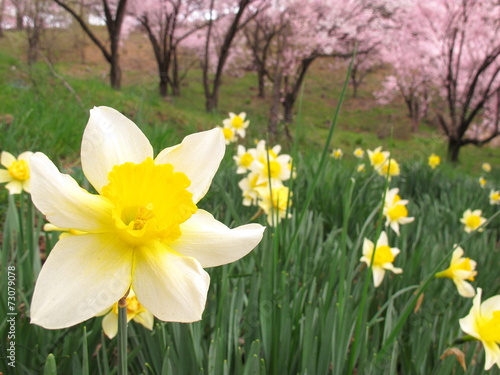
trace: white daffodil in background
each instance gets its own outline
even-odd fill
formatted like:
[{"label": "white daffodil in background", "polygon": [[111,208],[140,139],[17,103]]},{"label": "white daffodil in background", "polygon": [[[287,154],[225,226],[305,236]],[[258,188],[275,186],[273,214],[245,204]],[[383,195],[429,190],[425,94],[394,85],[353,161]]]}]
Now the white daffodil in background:
[{"label": "white daffodil in background", "polygon": [[[460,222],[464,224],[464,231],[469,233],[477,229],[486,222],[486,218],[482,217],[482,210],[476,210],[472,211],[471,209],[467,209],[464,213],[462,219],[461,217]],[[483,232],[484,228],[481,228],[477,231]]]},{"label": "white daffodil in background", "polygon": [[[386,270],[391,271],[394,273],[399,274],[403,272],[403,269],[394,267],[393,263],[396,257],[400,252],[400,250],[396,248],[390,248],[388,244],[388,238],[386,232],[382,231],[375,246],[374,246],[373,242],[365,238],[363,244],[363,255],[359,261],[363,262],[372,267],[373,280],[375,288],[379,286],[383,280]],[[373,259],[373,265],[372,262],[372,257]],[[374,250],[375,254],[373,256]]]},{"label": "white daffodil in background", "polygon": [[364,150],[361,148],[359,147],[354,150],[353,155],[357,158],[363,158],[364,154]]},{"label": "white daffodil in background", "polygon": [[30,158],[33,153],[29,151],[21,153],[17,158],[9,152],[3,151],[0,156],[0,164],[7,169],[0,169],[0,183],[8,183],[4,186],[9,190],[9,194],[20,194],[23,190],[30,193]]},{"label": "white daffodil in background", "polygon": [[500,205],[500,190],[495,191],[493,190],[492,189],[489,195],[489,203],[492,205]]},{"label": "white daffodil in background", "polygon": [[408,200],[402,200],[398,194],[399,190],[398,188],[394,188],[387,191],[386,193],[383,211],[383,215],[386,217],[386,221],[385,225],[388,226],[399,236],[399,226],[410,223],[414,221],[414,217],[408,217],[408,211],[406,207]]},{"label": "white daffodil in background", "polygon": [[479,181],[479,183],[482,189],[483,188],[486,186],[487,182],[487,180],[482,176],[481,176],[478,181]]},{"label": "white daffodil in background", "polygon": [[230,127],[225,126],[223,127],[219,127],[217,128],[221,129],[224,137],[225,143],[227,145],[233,143],[237,141],[237,136],[234,129]]},{"label": "white daffodil in background", "polygon": [[267,149],[265,141],[260,141],[255,148],[255,159],[250,166],[250,171],[259,175],[257,182],[257,185],[267,184],[270,182],[272,186],[277,187],[283,185],[283,181],[289,180],[292,175],[291,166],[291,156],[287,154],[280,154],[281,146],[277,145],[271,149]]},{"label": "white daffodil in background", "polygon": [[222,122],[225,128],[230,128],[234,129],[235,133],[241,137],[241,138],[245,138],[246,133],[246,129],[251,121],[247,120],[246,119],[246,114],[245,112],[241,112],[241,113],[237,115],[234,113],[230,112],[229,114],[229,118],[227,118]]},{"label": "white daffodil in background", "polygon": [[473,300],[473,305],[468,315],[459,321],[462,331],[478,340],[482,343],[485,350],[485,370],[489,370],[495,363],[500,369],[500,350],[499,346],[500,342],[500,295],[493,296],[481,303],[482,288],[478,288],[476,296]]},{"label": "white daffodil in background", "polygon": [[338,160],[338,159],[342,159],[343,155],[343,153],[342,149],[338,148],[339,149],[334,149],[331,154],[331,157]]},{"label": "white daffodil in background", "polygon": [[390,153],[387,151],[382,151],[382,147],[380,146],[372,150],[367,150],[367,153],[372,167],[377,170],[380,169],[383,164],[389,159]]},{"label": "white daffodil in background", "polygon": [[238,145],[237,151],[237,155],[232,156],[235,161],[237,166],[236,174],[242,174],[246,173],[249,169],[252,163],[256,157],[256,153],[255,149],[248,149],[247,151],[243,145]]},{"label": "white daffodil in background", "polygon": [[429,156],[428,161],[428,165],[433,169],[440,165],[441,161],[441,157],[433,153]]},{"label": "white daffodil in background", "polygon": [[[154,318],[153,314],[146,310],[137,299],[132,289],[126,297],[126,308],[127,322],[134,321],[142,325],[149,330],[153,330]],[[111,339],[116,336],[118,329],[118,301],[109,309],[99,315],[107,315],[103,318],[102,325],[104,333]]]},{"label": "white daffodil in background", "polygon": [[357,172],[362,173],[360,172],[365,172],[366,168],[365,170],[365,165],[366,164],[362,163],[358,165],[356,169]]},{"label": "white daffodil in background", "polygon": [[256,188],[263,187],[267,186],[267,182],[258,183],[259,178],[259,174],[251,172],[246,177],[239,181],[238,185],[242,191],[243,201],[243,205],[248,206],[257,205],[259,194]]},{"label": "white daffodil in background", "polygon": [[290,198],[292,197],[288,187],[284,186],[273,186],[270,190],[269,187],[262,187],[256,188],[259,195],[259,207],[267,214],[267,221],[269,225],[274,226],[281,222],[282,219],[291,217],[291,213],[287,211],[291,203]]},{"label": "white daffodil in background", "polygon": [[485,162],[485,163],[482,164],[482,170],[487,173],[491,172],[492,168],[490,163]]},{"label": "white daffodil in background", "polygon": [[189,135],[178,145],[164,149],[154,158],[152,146],[146,137],[134,123],[112,108],[100,107],[90,110],[90,118],[83,135],[81,155],[83,173],[99,194],[91,194],[81,188],[72,177],[60,173],[54,164],[42,153],[36,153],[31,159],[32,198],[35,205],[54,226],[84,233],[61,238],[51,252],[41,270],[35,288],[30,311],[32,323],[51,329],[68,327],[84,321],[113,306],[131,288],[144,308],[162,321],[191,322],[201,319],[209,286],[209,274],[202,268],[216,266],[232,262],[246,255],[260,242],[265,228],[258,224],[250,224],[231,229],[215,219],[212,215],[196,206],[206,193],[223,157],[225,149],[223,133],[218,129]]},{"label": "white daffodil in background", "polygon": [[392,178],[392,177],[401,175],[400,174],[400,168],[399,164],[395,159],[391,158],[389,158],[377,169],[380,176],[387,177],[390,182]]},{"label": "white daffodil in background", "polygon": [[458,246],[453,253],[449,268],[443,271],[436,273],[436,278],[442,278],[444,277],[452,279],[455,284],[460,295],[466,298],[471,298],[475,296],[475,291],[471,284],[470,284],[465,280],[474,281],[474,277],[477,275],[476,266],[476,262],[468,258],[463,258],[464,250]]}]

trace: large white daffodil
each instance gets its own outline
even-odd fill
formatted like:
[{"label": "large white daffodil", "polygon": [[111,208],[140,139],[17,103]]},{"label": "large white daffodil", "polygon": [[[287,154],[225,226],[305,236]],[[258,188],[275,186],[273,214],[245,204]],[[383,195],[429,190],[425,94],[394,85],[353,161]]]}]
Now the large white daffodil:
[{"label": "large white daffodil", "polygon": [[52,225],[69,232],[53,248],[38,277],[31,305],[31,322],[50,329],[69,327],[90,318],[111,307],[132,288],[142,306],[162,321],[192,322],[201,319],[209,284],[209,275],[202,269],[232,262],[246,255],[260,242],[264,229],[260,224],[250,224],[231,229],[215,219],[210,213],[197,208],[197,204],[206,193],[224,155],[225,144],[222,132],[216,129],[187,136],[180,144],[163,150],[153,160],[153,149],[147,138],[134,123],[112,108],[100,107],[90,110],[90,119],[84,132],[81,151],[82,167],[85,175],[99,194],[92,194],[81,188],[71,176],[60,173],[54,164],[42,153],[36,153],[31,159],[32,200]]},{"label": "large white daffodil", "polygon": [[459,320],[461,329],[467,334],[478,340],[483,344],[485,351],[485,370],[489,370],[495,363],[500,369],[500,295],[494,296],[482,302],[481,301],[482,289],[478,287],[477,293],[473,301],[473,305],[468,315]]}]

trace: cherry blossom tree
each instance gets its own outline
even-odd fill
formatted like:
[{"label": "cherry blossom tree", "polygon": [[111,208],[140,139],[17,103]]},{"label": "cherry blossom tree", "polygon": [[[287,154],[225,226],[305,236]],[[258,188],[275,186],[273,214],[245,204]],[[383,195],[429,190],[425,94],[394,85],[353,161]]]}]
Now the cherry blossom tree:
[{"label": "cherry blossom tree", "polygon": [[233,42],[238,32],[248,24],[263,8],[267,7],[266,1],[258,0],[236,0],[218,1],[210,0],[208,11],[209,19],[203,51],[204,51],[202,60],[203,84],[206,102],[205,107],[208,112],[215,110],[218,106],[219,91],[222,80],[222,75],[230,54]]},{"label": "cherry blossom tree", "polygon": [[[402,16],[399,35],[405,35],[405,41],[399,45],[406,47],[399,52],[400,66],[394,65],[398,83],[411,81],[405,75],[409,69],[414,77],[422,77],[415,85],[433,93],[430,108],[434,115],[434,120],[443,131],[448,139],[448,159],[454,162],[458,161],[460,148],[466,144],[483,145],[500,135],[499,124],[499,108],[498,93],[500,89],[500,41],[498,37],[500,30],[500,4],[494,0],[431,0],[424,2],[413,0]],[[396,35],[391,35],[387,39],[392,39]]]},{"label": "cherry blossom tree", "polygon": [[180,85],[178,51],[182,41],[194,33],[207,25],[207,20],[202,16],[205,10],[205,0],[130,0],[129,9],[128,13],[131,15],[139,22],[146,33],[151,43],[157,63],[159,75],[159,90],[161,96],[166,96],[168,92],[168,87],[171,87],[173,95],[180,95]]},{"label": "cherry blossom tree", "polygon": [[[82,28],[92,41],[99,49],[110,66],[110,83],[113,88],[117,89],[121,89],[121,80],[122,74],[120,65],[119,50],[122,31],[122,27],[124,23],[127,0],[103,0],[91,4],[91,11],[82,11],[83,4],[83,0],[75,4],[69,0],[52,0],[67,11]],[[87,20],[89,12],[102,19],[106,26],[108,41],[104,41],[99,38],[98,34],[91,29]],[[109,42],[109,47],[106,43]]]},{"label": "cherry blossom tree", "polygon": [[[391,13],[394,7],[390,2],[371,0],[347,0],[332,2],[317,0],[282,0],[274,3],[274,7],[267,11],[273,14],[270,18],[275,21],[277,33],[273,34],[274,39],[272,48],[273,56],[267,56],[268,65],[265,71],[269,78],[273,83],[273,104],[271,110],[269,129],[271,133],[276,132],[277,124],[281,122],[286,124],[293,121],[293,109],[302,84],[307,73],[313,62],[322,57],[334,57],[344,59],[352,57],[354,44],[361,42],[368,34],[368,29],[380,29],[388,17],[382,17],[381,13]],[[374,42],[372,47],[369,42],[363,44],[364,49],[359,49],[359,54],[367,54],[378,42]],[[277,109],[281,105],[281,112]]]}]

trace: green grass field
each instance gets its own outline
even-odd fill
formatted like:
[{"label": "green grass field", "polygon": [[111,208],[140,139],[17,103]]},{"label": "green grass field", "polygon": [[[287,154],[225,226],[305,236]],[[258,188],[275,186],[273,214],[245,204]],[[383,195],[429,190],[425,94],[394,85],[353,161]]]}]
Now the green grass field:
[{"label": "green grass field", "polygon": [[[467,147],[462,150],[460,165],[454,166],[443,163],[434,171],[427,166],[427,158],[433,151],[445,158],[445,141],[434,128],[424,124],[420,134],[412,134],[402,106],[377,107],[370,95],[377,81],[369,81],[355,100],[348,91],[329,144],[330,126],[340,95],[346,71],[329,71],[319,63],[305,83],[303,102],[293,127],[294,144],[283,143],[283,153],[292,154],[297,178],[286,183],[292,190],[291,216],[275,227],[267,226],[263,240],[249,255],[234,263],[207,270],[212,278],[203,320],[188,324],[156,322],[152,332],[133,322],[129,323],[128,362],[129,374],[437,374],[484,374],[485,351],[478,341],[458,342],[464,335],[458,321],[469,313],[473,300],[461,297],[451,279],[434,279],[434,274],[449,267],[454,244],[459,244],[476,264],[478,273],[471,285],[483,290],[483,300],[500,293],[500,277],[498,270],[500,228],[499,205],[490,205],[488,196],[491,189],[500,189],[500,149]],[[219,112],[206,115],[198,71],[191,72],[181,97],[166,101],[159,99],[151,71],[142,75],[131,69],[122,92],[111,90],[101,73],[107,69],[97,63],[87,66],[62,60],[53,66],[74,89],[79,99],[41,62],[30,69],[20,60],[22,40],[16,34],[0,40],[0,113],[14,119],[0,121],[0,150],[18,154],[27,150],[44,152],[63,172],[71,174],[84,188],[89,189],[79,161],[80,142],[92,106],[109,105],[133,120],[148,137],[156,152],[180,142],[186,135],[220,125],[229,112],[246,112],[251,122],[243,145],[250,147],[266,133],[267,102],[255,97],[256,78],[251,73],[239,78],[225,77]],[[0,372],[7,374],[117,374],[117,341],[103,336],[101,316],[67,329],[49,330],[30,324],[30,305],[37,274],[58,239],[57,232],[43,232],[44,218],[32,204],[29,194],[9,195],[2,185],[0,203],[2,238],[0,308]],[[231,228],[251,222],[257,208],[244,206],[233,159],[237,148],[230,144],[208,194],[197,205]],[[374,241],[383,229],[387,231],[390,246],[401,249],[393,264],[403,269],[402,274],[386,273],[380,287],[374,288],[370,268],[360,262],[364,238]],[[372,170],[365,155],[366,173],[355,172],[358,161],[351,155],[354,148],[372,149],[380,145],[390,150],[401,165],[401,174],[388,182]],[[381,210],[386,187],[397,188],[415,222],[401,226],[400,237],[384,225]],[[466,209],[480,209],[489,221],[483,231],[467,234],[459,220]],[[8,315],[9,271],[15,272],[15,315]],[[441,357],[451,347],[464,354],[465,372],[456,356]],[[338,146],[344,150],[344,159],[335,160],[326,154]],[[8,365],[12,340],[15,348],[15,368]],[[489,162],[494,169],[486,175],[481,169],[482,162]],[[483,189],[477,180],[482,174],[489,181]],[[267,225],[264,215],[253,221]],[[488,373],[500,374],[496,364]],[[14,331],[9,320],[15,318]]]}]

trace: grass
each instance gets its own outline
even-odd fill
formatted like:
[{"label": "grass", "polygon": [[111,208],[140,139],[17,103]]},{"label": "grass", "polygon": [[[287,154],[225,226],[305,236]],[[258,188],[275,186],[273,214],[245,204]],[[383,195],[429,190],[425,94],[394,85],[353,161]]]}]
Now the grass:
[{"label": "grass", "polygon": [[[380,108],[368,103],[369,90],[362,90],[358,99],[345,98],[331,145],[325,142],[345,71],[332,74],[319,64],[306,82],[295,147],[296,178],[293,182],[292,217],[274,228],[269,226],[259,247],[238,262],[210,269],[211,284],[202,321],[189,324],[155,322],[153,332],[130,322],[128,363],[130,374],[480,374],[484,373],[484,350],[478,342],[455,343],[463,334],[457,321],[468,314],[472,301],[459,296],[451,280],[432,278],[434,272],[447,268],[454,244],[461,244],[467,256],[477,262],[478,274],[472,285],[483,288],[483,300],[499,293],[498,267],[500,223],[497,207],[488,203],[489,188],[500,188],[498,149],[464,148],[461,166],[442,165],[434,171],[427,167],[426,158],[432,151],[443,155],[443,141],[432,128],[415,135],[402,134],[404,111],[398,107]],[[252,139],[264,134],[267,109],[263,101],[251,95],[254,78],[250,73],[239,79],[225,77],[219,113],[204,114],[201,88],[193,70],[181,97],[166,102],[159,99],[149,77],[116,93],[104,81],[84,73],[64,76],[78,94],[83,106],[42,63],[29,70],[14,55],[0,52],[1,91],[0,113],[13,115],[15,121],[0,123],[0,147],[15,154],[26,150],[43,151],[66,173],[70,173],[84,188],[90,188],[81,170],[78,154],[90,107],[103,104],[115,107],[134,120],[148,136],[156,152],[181,140],[185,135],[219,124],[229,111],[246,111],[251,122],[245,146],[253,146]],[[8,196],[4,188],[0,194],[2,233],[0,312],[0,371],[10,374],[116,374],[116,341],[103,336],[100,316],[64,330],[47,330],[29,323],[29,308],[36,277],[44,260],[57,241],[57,233],[42,231],[43,216],[34,208],[28,195]],[[401,197],[409,200],[408,209],[415,222],[402,226],[400,237],[388,230],[390,245],[401,250],[394,263],[405,271],[399,275],[387,273],[380,287],[374,289],[369,268],[360,262],[364,237],[374,241],[384,226],[379,210],[387,182],[369,168],[364,174],[355,171],[357,161],[352,157],[320,163],[320,150],[341,146],[347,154],[356,147],[373,148],[379,145],[389,148],[402,164],[402,175],[393,179],[388,186],[399,188]],[[256,209],[243,206],[232,156],[236,148],[230,146],[208,193],[199,205],[231,228],[249,222]],[[7,267],[15,267],[16,319],[15,331],[16,369],[7,367],[8,340]],[[494,218],[481,233],[465,234],[459,219],[467,208],[482,209],[484,217]],[[483,160],[493,165],[487,189],[481,189],[477,180]],[[439,358],[451,346],[463,351],[467,370],[463,371],[455,357]],[[80,67],[66,62],[55,67],[65,73]],[[384,124],[393,120],[395,139],[390,138]],[[266,226],[263,215],[256,220]],[[489,373],[500,374],[496,366]],[[132,72],[133,79],[140,80],[140,76]]]}]

